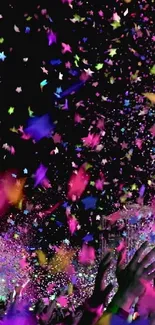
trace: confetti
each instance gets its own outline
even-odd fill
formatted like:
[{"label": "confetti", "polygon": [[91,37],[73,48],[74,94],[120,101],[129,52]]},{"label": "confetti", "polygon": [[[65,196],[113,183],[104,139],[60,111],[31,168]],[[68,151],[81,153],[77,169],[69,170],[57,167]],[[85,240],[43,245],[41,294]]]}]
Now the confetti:
[{"label": "confetti", "polygon": [[[154,116],[154,77],[155,73],[154,56],[154,31],[153,27],[154,9],[153,3],[137,2],[130,0],[116,1],[115,5],[100,3],[96,11],[96,3],[87,3],[84,7],[82,1],[61,0],[56,7],[51,1],[50,7],[30,6],[22,2],[22,12],[16,4],[10,8],[13,19],[9,20],[6,13],[0,15],[3,28],[0,38],[1,90],[1,118],[0,195],[1,233],[7,236],[11,232],[14,242],[19,243],[18,249],[21,263],[19,274],[24,271],[28,277],[23,279],[23,286],[30,278],[30,283],[25,287],[26,293],[30,286],[31,296],[46,298],[46,302],[57,297],[57,288],[66,288],[66,292],[60,295],[76,306],[81,303],[91,294],[100,257],[100,233],[102,229],[101,222],[105,224],[105,233],[116,227],[120,235],[119,242],[121,247],[128,242],[130,246],[129,230],[137,226],[136,236],[126,254],[126,259],[130,258],[134,252],[134,248],[144,240],[154,243],[154,228],[152,228],[154,209],[153,197],[154,179],[154,137],[155,133]],[[81,264],[78,260],[81,243],[96,250],[93,264]],[[76,284],[76,291],[73,287],[73,296],[69,295],[69,283]],[[40,265],[37,250],[45,254]],[[149,209],[143,221],[143,212],[139,212],[138,204],[142,210]],[[109,271],[107,283],[114,277],[113,270]],[[129,204],[137,205],[130,213],[128,209]],[[122,218],[123,213],[127,219],[127,228]],[[89,275],[84,269],[89,265]],[[46,290],[51,283],[51,293]],[[25,255],[20,254],[24,245]],[[10,247],[11,255],[15,255]],[[93,249],[91,257],[93,261]]]},{"label": "confetti", "polygon": [[68,186],[68,195],[67,193],[68,198],[74,201],[80,198],[80,197],[84,191],[89,182],[90,177],[88,173],[86,171],[86,166],[85,164],[80,167],[79,171],[75,172],[74,172],[69,181]]},{"label": "confetti", "polygon": [[85,244],[84,244],[79,254],[79,262],[82,264],[88,265],[94,263],[95,257],[95,251],[93,247],[90,247]]},{"label": "confetti", "polygon": [[25,134],[29,135],[30,136],[37,141],[41,140],[44,136],[45,137],[49,136],[50,133],[53,128],[52,124],[51,123],[50,119],[48,115],[44,115],[44,116],[38,118],[34,117],[29,120],[28,122],[28,126],[25,130]]}]

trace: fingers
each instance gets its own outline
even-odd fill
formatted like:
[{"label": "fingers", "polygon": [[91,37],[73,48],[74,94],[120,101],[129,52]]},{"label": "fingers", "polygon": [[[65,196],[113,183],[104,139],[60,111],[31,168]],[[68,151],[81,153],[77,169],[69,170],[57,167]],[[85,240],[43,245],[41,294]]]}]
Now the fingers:
[{"label": "fingers", "polygon": [[109,252],[107,252],[105,256],[103,258],[99,266],[98,273],[99,275],[101,272],[103,277],[103,273],[106,271],[111,260],[111,253]]},{"label": "fingers", "polygon": [[148,281],[149,280],[151,280],[155,278],[155,271],[151,273],[147,276]]},{"label": "fingers", "polygon": [[100,264],[100,265],[97,276],[95,282],[95,289],[99,287],[97,286],[101,287],[103,278],[104,278],[105,273],[108,269],[111,263],[111,259],[110,262],[108,258],[109,263],[108,261],[106,264]]},{"label": "fingers", "polygon": [[132,270],[136,269],[137,265],[138,262],[143,252],[147,247],[148,243],[146,242],[144,242],[136,252],[134,256],[130,262],[128,266],[128,268],[130,268]]},{"label": "fingers", "polygon": [[111,282],[110,284],[108,284],[104,290],[101,290],[96,293],[95,291],[91,298],[94,304],[95,301],[96,306],[102,305],[103,304],[104,306],[107,300],[108,296],[112,290],[113,288],[113,286]]},{"label": "fingers", "polygon": [[100,264],[102,266],[104,264],[108,263],[110,261],[111,257],[111,253],[109,250],[104,256]]},{"label": "fingers", "polygon": [[144,268],[151,260],[154,256],[155,258],[155,248],[153,248],[143,259],[140,263],[140,267]]},{"label": "fingers", "polygon": [[104,305],[106,298],[107,300],[108,296],[112,290],[113,288],[113,287],[112,283],[109,283],[104,290],[102,296],[103,302],[102,302]]},{"label": "fingers", "polygon": [[155,262],[154,262],[146,268],[144,269],[144,273],[147,275],[154,271],[155,269]]},{"label": "fingers", "polygon": [[117,260],[116,270],[116,274],[118,274],[123,268],[122,263],[124,260],[125,255],[126,251],[126,248],[123,248],[119,253]]}]

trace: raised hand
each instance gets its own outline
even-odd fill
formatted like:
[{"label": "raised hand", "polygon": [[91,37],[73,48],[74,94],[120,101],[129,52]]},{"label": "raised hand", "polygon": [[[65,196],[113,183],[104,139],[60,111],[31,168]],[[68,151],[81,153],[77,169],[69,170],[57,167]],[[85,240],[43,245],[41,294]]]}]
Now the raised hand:
[{"label": "raised hand", "polygon": [[119,257],[118,262],[116,273],[119,286],[118,291],[113,299],[112,303],[109,305],[108,309],[112,311],[113,310],[117,311],[120,307],[129,312],[130,308],[134,301],[136,297],[138,297],[144,293],[145,289],[143,280],[147,281],[151,281],[155,276],[155,262],[151,263],[152,258],[155,257],[155,247],[147,254],[142,258],[144,252],[148,245],[146,241],[137,251],[132,259],[128,265],[123,269],[120,263],[122,256],[121,257],[122,251]]},{"label": "raised hand", "polygon": [[147,254],[142,258],[141,262],[140,260],[144,252],[148,245],[145,241],[137,251],[132,259],[127,266],[123,269],[120,263],[122,251],[120,254],[117,265],[116,274],[119,286],[119,289],[123,291],[123,292],[127,291],[129,294],[129,292],[136,296],[137,296],[141,295],[144,288],[141,279],[144,279],[149,281],[153,279],[155,276],[155,262],[151,263],[152,258],[155,257],[155,247]]},{"label": "raised hand", "polygon": [[98,273],[96,277],[94,289],[92,296],[88,299],[88,301],[85,306],[85,310],[79,322],[75,324],[81,325],[85,325],[87,324],[91,325],[95,324],[101,315],[103,311],[103,307],[105,304],[108,296],[113,287],[111,283],[105,288],[103,281],[104,279],[105,274],[109,267],[111,262],[111,254],[108,252],[104,257],[99,266]]},{"label": "raised hand", "polygon": [[111,255],[109,251],[104,257],[101,262],[99,266],[98,272],[96,277],[94,289],[92,296],[89,301],[92,307],[97,307],[100,305],[105,304],[105,302],[107,298],[113,287],[111,283],[105,288],[104,283],[103,284],[105,274],[107,271],[110,265],[111,261]]}]

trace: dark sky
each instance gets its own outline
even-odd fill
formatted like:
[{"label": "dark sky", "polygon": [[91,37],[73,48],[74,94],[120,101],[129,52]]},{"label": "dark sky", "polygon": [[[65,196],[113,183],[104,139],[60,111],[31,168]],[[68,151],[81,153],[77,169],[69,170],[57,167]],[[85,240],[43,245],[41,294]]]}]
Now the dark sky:
[{"label": "dark sky", "polygon": [[[23,216],[23,210],[19,212],[22,216],[18,218],[16,209],[14,213],[15,224],[21,223],[24,225],[33,224],[32,238],[35,238],[34,245],[48,246],[49,242],[60,241],[64,238],[69,238],[73,244],[81,244],[81,239],[88,233],[93,234],[95,239],[98,235],[96,216],[107,215],[115,211],[128,202],[137,202],[137,198],[145,203],[151,202],[153,194],[153,135],[154,107],[150,100],[144,97],[143,93],[152,93],[154,89],[153,83],[155,71],[154,66],[154,43],[155,37],[153,33],[154,19],[154,9],[153,4],[143,1],[131,1],[130,5],[122,1],[81,1],[63,2],[59,1],[35,1],[31,2],[11,1],[4,1],[0,6],[0,51],[1,55],[0,64],[0,91],[1,101],[0,118],[1,122],[0,127],[0,167],[2,171],[15,169],[19,178],[25,176],[24,170],[27,170],[24,192],[25,200],[33,203],[34,211]],[[80,199],[75,202],[67,199],[68,182],[74,170],[78,170],[85,163],[89,163],[90,182]],[[22,138],[21,128],[25,129],[33,118],[37,118],[48,114],[52,127],[52,133],[35,142],[33,136],[28,141]],[[51,184],[51,189],[44,188],[41,183],[34,188],[34,174],[41,163],[47,168],[46,176]],[[70,206],[72,215],[76,217],[81,227],[73,236],[70,235],[65,212],[66,206]],[[50,205],[62,202],[54,212],[43,219],[39,218],[36,212],[36,205],[40,204],[40,211],[46,210]],[[89,133],[100,136],[97,146],[85,145],[83,140]],[[81,201],[87,197],[96,198],[95,208],[90,205],[89,210]],[[83,74],[87,76],[87,81],[78,89],[78,85]],[[75,93],[69,91],[67,95],[63,95],[64,91],[75,85]],[[101,180],[104,188],[100,189],[95,186],[97,180]],[[145,190],[142,196],[139,191],[144,184]],[[5,144],[12,148],[16,151],[12,154]],[[38,226],[33,225],[35,216],[38,220]],[[70,45],[65,53],[63,44]],[[45,80],[45,85],[41,90],[40,83]],[[42,124],[38,127],[44,130],[47,126]],[[97,125],[104,120],[104,126]],[[57,153],[50,154],[54,149]],[[92,223],[89,217],[92,213]],[[10,107],[14,109],[12,113]],[[3,51],[6,58],[2,55]]]}]

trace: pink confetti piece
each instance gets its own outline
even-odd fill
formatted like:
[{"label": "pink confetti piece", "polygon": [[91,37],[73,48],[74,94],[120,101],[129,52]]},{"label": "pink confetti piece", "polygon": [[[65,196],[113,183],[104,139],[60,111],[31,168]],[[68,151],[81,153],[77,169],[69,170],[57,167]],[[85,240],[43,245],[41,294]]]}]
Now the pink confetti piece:
[{"label": "pink confetti piece", "polygon": [[140,296],[138,303],[138,311],[141,316],[145,316],[154,311],[155,294],[155,290],[152,286],[150,282],[144,279],[142,279],[140,280],[145,289],[145,293],[144,294]]},{"label": "pink confetti piece", "polygon": [[103,189],[104,181],[100,179],[98,179],[97,181],[96,179],[95,185],[97,190],[101,190],[102,192]]},{"label": "pink confetti piece", "polygon": [[66,308],[68,305],[68,301],[67,297],[63,296],[61,296],[57,298],[57,304],[58,302],[61,306],[62,307]]},{"label": "pink confetti piece", "polygon": [[67,197],[73,201],[75,201],[80,198],[85,189],[89,182],[90,178],[89,174],[86,172],[85,168],[85,164],[80,167],[80,169],[76,173],[74,172],[69,181],[68,186],[68,192]]},{"label": "pink confetti piece", "polygon": [[119,243],[119,247],[118,245],[116,249],[117,251],[118,252],[119,252],[126,248],[126,244],[124,240],[123,240]]},{"label": "pink confetti piece", "polygon": [[153,137],[155,136],[155,124],[149,129],[151,130],[149,130]]},{"label": "pink confetti piece", "polygon": [[73,1],[74,0],[62,0],[62,3],[68,3],[70,6]]},{"label": "pink confetti piece", "polygon": [[56,210],[63,202],[61,201],[57,203],[53,206],[46,210],[42,212],[42,216],[46,216],[50,214]]},{"label": "pink confetti piece", "polygon": [[65,43],[62,43],[62,53],[65,54],[67,52],[73,53],[72,52],[70,45]]},{"label": "pink confetti piece", "polygon": [[141,139],[136,139],[136,143],[137,147],[141,150],[142,148],[143,140]]},{"label": "pink confetti piece", "polygon": [[84,145],[89,147],[94,148],[99,144],[100,140],[100,135],[96,134],[93,134],[89,133],[87,137],[83,138],[82,138]]},{"label": "pink confetti piece", "polygon": [[79,262],[82,264],[86,265],[93,264],[95,260],[95,250],[94,248],[89,246],[85,244],[82,247],[81,251],[79,253]]},{"label": "pink confetti piece", "polygon": [[51,294],[52,293],[55,286],[55,283],[52,283],[48,284],[47,288],[47,292]]},{"label": "pink confetti piece", "polygon": [[78,222],[74,216],[69,216],[67,221],[68,223],[69,229],[72,236],[77,229],[78,223]]},{"label": "pink confetti piece", "polygon": [[118,211],[116,212],[111,214],[107,217],[105,218],[110,221],[111,224],[115,223],[116,221],[122,218],[120,211]]},{"label": "pink confetti piece", "polygon": [[66,270],[66,274],[70,277],[70,276],[74,276],[76,272],[75,271],[74,265],[69,265]]},{"label": "pink confetti piece", "polygon": [[20,265],[22,269],[24,269],[28,267],[29,265],[26,260],[26,257],[24,257],[24,258],[20,260]]}]

